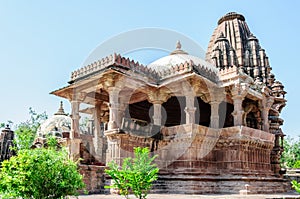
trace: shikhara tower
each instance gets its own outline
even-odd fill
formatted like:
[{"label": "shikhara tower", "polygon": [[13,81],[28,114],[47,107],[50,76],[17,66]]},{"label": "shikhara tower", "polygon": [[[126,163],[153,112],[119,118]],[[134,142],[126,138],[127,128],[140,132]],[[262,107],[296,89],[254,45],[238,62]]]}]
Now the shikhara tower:
[{"label": "shikhara tower", "polygon": [[[110,55],[73,72],[67,86],[52,92],[52,94],[68,99],[72,106],[70,134],[65,139],[73,158],[82,158],[82,164],[101,165],[113,160],[121,164],[124,157],[132,156],[133,146],[150,147],[153,153],[158,154],[157,164],[160,168],[160,176],[154,188],[156,192],[193,193],[210,193],[227,192],[236,193],[245,189],[245,184],[249,184],[251,193],[286,191],[285,181],[281,178],[279,159],[283,149],[282,143],[284,135],[280,127],[284,123],[279,114],[286,103],[284,87],[271,72],[271,68],[265,50],[261,48],[258,40],[250,31],[242,14],[228,13],[218,21],[218,25],[209,42],[205,60],[188,54],[178,41],[174,51],[146,66],[117,54]],[[79,123],[81,113],[91,115],[87,130],[83,131]]]}]

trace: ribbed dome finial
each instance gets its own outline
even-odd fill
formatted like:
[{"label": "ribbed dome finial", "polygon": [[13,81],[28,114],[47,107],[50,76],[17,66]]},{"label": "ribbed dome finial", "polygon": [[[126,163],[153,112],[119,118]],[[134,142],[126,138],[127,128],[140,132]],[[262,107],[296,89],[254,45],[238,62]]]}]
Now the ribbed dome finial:
[{"label": "ribbed dome finial", "polygon": [[179,39],[176,44],[176,49],[179,50],[181,49],[181,44]]},{"label": "ribbed dome finial", "polygon": [[179,54],[189,54],[181,49],[182,46],[180,41],[178,40],[176,43],[176,48],[172,53],[171,51],[170,55]]}]

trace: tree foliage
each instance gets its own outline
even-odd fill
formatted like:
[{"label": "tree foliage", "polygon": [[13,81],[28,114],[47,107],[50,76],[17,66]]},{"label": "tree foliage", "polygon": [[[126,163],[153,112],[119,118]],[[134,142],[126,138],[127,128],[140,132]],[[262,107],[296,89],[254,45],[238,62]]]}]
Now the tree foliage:
[{"label": "tree foliage", "polygon": [[47,114],[44,112],[39,114],[35,112],[32,108],[29,108],[30,119],[17,125],[17,127],[15,131],[15,143],[17,147],[18,150],[27,149],[28,149],[31,147],[34,140],[36,136],[37,131],[42,121],[43,121],[48,118]]},{"label": "tree foliage", "polygon": [[119,190],[121,195],[125,196],[125,198],[129,198],[128,194],[133,193],[137,198],[142,199],[146,198],[148,193],[152,186],[153,181],[157,180],[157,174],[159,170],[155,164],[153,164],[154,159],[158,156],[150,157],[148,148],[142,148],[138,147],[134,149],[134,153],[135,157],[133,158],[125,158],[123,162],[122,167],[120,167],[114,162],[109,163],[109,169],[105,170],[106,173],[111,176],[114,181],[112,185],[105,188],[115,188]]},{"label": "tree foliage", "polygon": [[41,122],[47,118],[46,113],[38,114],[31,108],[29,109],[30,119],[25,122],[20,123],[15,131],[15,143],[17,146],[17,156],[13,156],[8,160],[3,161],[0,170],[0,195],[4,198],[42,199],[47,198],[51,198],[55,199],[60,198],[64,198],[68,195],[77,195],[77,190],[83,188],[84,184],[82,180],[82,175],[78,172],[77,163],[70,160],[66,149],[62,148],[62,149],[57,148],[57,142],[55,137],[51,137],[47,138],[47,142],[48,148],[44,148],[30,149],[35,138],[36,134]]},{"label": "tree foliage", "polygon": [[77,169],[77,164],[68,158],[68,154],[66,150],[57,150],[56,145],[55,138],[50,138],[48,141],[49,148],[25,149],[19,150],[18,155],[11,158],[3,162],[0,172],[0,193],[5,198],[41,199],[47,198],[51,198],[55,199],[60,198],[64,198],[68,195],[76,195],[78,189],[84,188],[84,184],[82,180],[82,175],[80,175]]},{"label": "tree foliage", "polygon": [[283,167],[292,168],[296,168],[300,165],[296,164],[298,160],[299,162],[300,160],[300,140],[289,137],[286,137],[288,138],[284,140],[284,151],[281,157],[281,163]]}]

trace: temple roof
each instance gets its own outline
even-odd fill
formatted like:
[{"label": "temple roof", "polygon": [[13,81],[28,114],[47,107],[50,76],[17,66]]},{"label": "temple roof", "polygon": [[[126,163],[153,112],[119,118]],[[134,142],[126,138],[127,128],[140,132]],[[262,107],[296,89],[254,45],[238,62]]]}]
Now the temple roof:
[{"label": "temple roof", "polygon": [[147,65],[148,68],[158,72],[163,72],[163,71],[172,69],[172,67],[177,66],[181,64],[188,63],[193,63],[193,64],[198,66],[199,65],[203,66],[208,69],[216,73],[218,72],[217,68],[213,65],[198,57],[190,55],[186,52],[181,49],[181,44],[179,40],[176,45],[176,49],[167,56],[161,58]]},{"label": "temple roof", "polygon": [[248,38],[251,34],[247,24],[243,15],[234,12],[230,12],[225,15],[219,19],[218,24],[211,37],[208,47],[206,55],[206,61],[211,61],[211,59],[215,45],[215,41],[219,38],[221,33],[228,41],[233,49],[235,50],[238,62],[238,64],[242,65],[242,57],[247,44]]},{"label": "temple roof", "polygon": [[40,126],[37,132],[38,137],[45,137],[49,135],[53,135],[55,136],[62,137],[62,133],[65,132],[69,132],[71,129],[71,117],[67,115],[64,111],[62,102],[61,102],[57,113],[56,113],[51,117],[44,121]]},{"label": "temple roof", "polygon": [[[200,58],[190,55],[186,52],[182,50],[180,42],[177,42],[176,49],[167,56],[159,59],[153,62],[146,66],[141,64],[137,61],[127,58],[115,53],[92,63],[79,69],[72,72],[71,77],[70,84],[74,84],[74,83],[108,71],[109,70],[113,70],[118,71],[122,73],[128,73],[130,76],[133,71],[135,76],[148,77],[148,83],[155,84],[167,78],[181,74],[188,73],[193,73],[195,72],[199,75],[206,78],[211,81],[215,83],[218,81],[218,72],[217,68],[213,65]],[[55,91],[51,93],[54,94]]]},{"label": "temple roof", "polygon": [[232,20],[237,19],[241,21],[245,21],[245,20],[244,16],[235,12],[230,12],[228,13],[222,17],[218,20],[218,25],[225,21],[229,21]]}]

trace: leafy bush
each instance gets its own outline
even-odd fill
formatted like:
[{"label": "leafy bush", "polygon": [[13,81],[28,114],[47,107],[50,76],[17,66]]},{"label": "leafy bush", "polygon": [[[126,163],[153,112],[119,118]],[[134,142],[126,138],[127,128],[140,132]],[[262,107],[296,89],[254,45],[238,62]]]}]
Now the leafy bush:
[{"label": "leafy bush", "polygon": [[293,168],[300,168],[300,160],[297,160],[293,166]]},{"label": "leafy bush", "polygon": [[51,198],[55,199],[60,198],[64,198],[68,195],[76,195],[78,189],[82,189],[84,185],[82,178],[77,169],[77,164],[68,158],[68,154],[66,150],[56,150],[56,144],[52,139],[49,140],[50,148],[38,148],[33,150],[27,149],[19,150],[18,155],[11,158],[3,162],[0,172],[0,194],[2,194],[4,198],[13,198],[34,199]]},{"label": "leafy bush", "polygon": [[282,153],[281,160],[281,165],[284,167],[290,168],[294,167],[295,168],[294,166],[299,159],[300,161],[300,141],[298,137],[298,139],[294,139],[290,137],[287,137],[287,139],[284,139],[284,152]]},{"label": "leafy bush", "polygon": [[294,180],[290,183],[292,183],[292,187],[299,193],[300,193],[300,184],[295,180]]},{"label": "leafy bush", "polygon": [[153,181],[157,180],[157,174],[159,170],[153,162],[157,156],[149,157],[149,148],[142,148],[138,147],[134,149],[134,153],[135,157],[133,158],[125,158],[121,168],[114,162],[109,163],[109,169],[104,171],[111,176],[114,182],[111,186],[106,186],[106,188],[115,188],[119,190],[121,195],[125,196],[125,198],[128,198],[129,193],[133,193],[137,198],[141,199],[145,199],[148,193],[152,186]]}]

